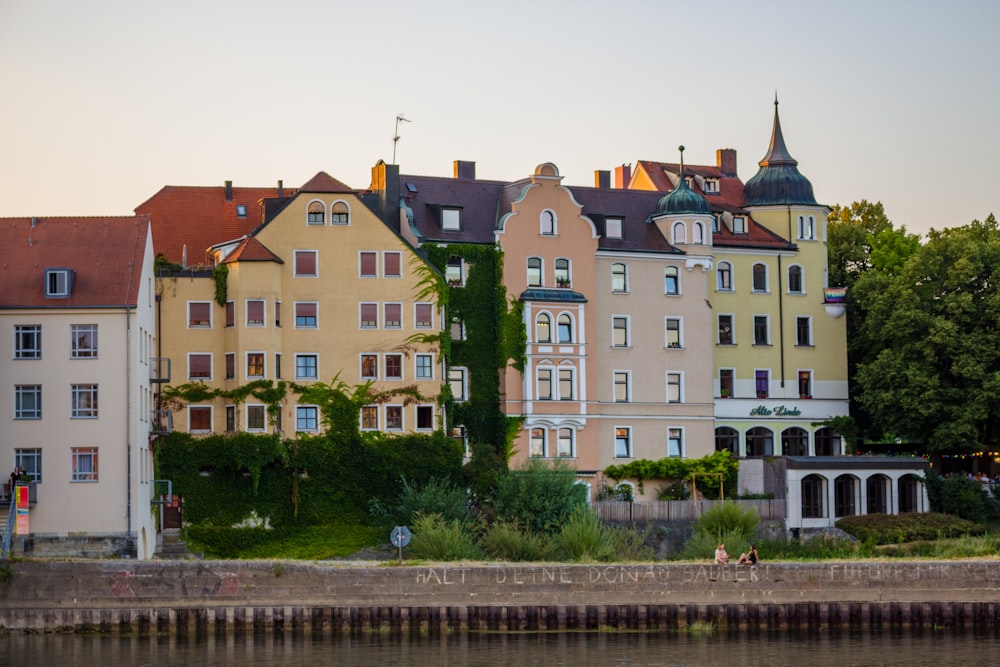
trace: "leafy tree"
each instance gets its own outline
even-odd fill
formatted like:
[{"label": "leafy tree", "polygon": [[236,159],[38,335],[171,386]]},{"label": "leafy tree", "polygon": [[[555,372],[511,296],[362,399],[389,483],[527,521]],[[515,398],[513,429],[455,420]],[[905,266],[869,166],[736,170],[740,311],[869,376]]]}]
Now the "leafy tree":
[{"label": "leafy tree", "polygon": [[509,472],[498,478],[492,504],[497,514],[498,519],[517,523],[536,533],[552,534],[560,530],[575,509],[586,506],[586,488],[576,482],[576,471],[570,467],[559,463],[551,465],[539,460],[532,460],[520,468]]},{"label": "leafy tree", "polygon": [[983,525],[996,511],[996,507],[983,484],[962,475],[953,475],[944,477],[932,470],[926,474],[926,487],[932,511],[953,515]]},{"label": "leafy tree", "polygon": [[925,443],[929,451],[982,451],[997,441],[1000,424],[1000,242],[1000,231],[992,214],[984,222],[974,221],[968,226],[930,232],[928,240],[904,263],[898,273],[870,272],[858,281],[855,298],[864,314],[858,338],[867,349],[857,367],[857,398],[880,430]]}]

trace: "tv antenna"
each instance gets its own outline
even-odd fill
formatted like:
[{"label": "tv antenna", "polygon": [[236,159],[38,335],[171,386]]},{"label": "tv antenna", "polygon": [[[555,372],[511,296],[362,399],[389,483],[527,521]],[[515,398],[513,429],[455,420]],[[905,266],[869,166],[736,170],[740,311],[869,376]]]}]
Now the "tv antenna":
[{"label": "tv antenna", "polygon": [[396,115],[395,122],[395,130],[393,140],[393,153],[392,164],[396,165],[396,148],[399,138],[400,140],[399,131],[399,126],[400,122],[412,122],[407,119],[401,113]]}]

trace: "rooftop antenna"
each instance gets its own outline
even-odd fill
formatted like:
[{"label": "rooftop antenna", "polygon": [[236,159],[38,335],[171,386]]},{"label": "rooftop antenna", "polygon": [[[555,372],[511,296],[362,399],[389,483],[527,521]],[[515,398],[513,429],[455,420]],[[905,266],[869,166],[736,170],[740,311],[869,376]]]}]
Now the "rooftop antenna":
[{"label": "rooftop antenna", "polygon": [[395,130],[393,140],[393,155],[392,164],[396,165],[396,146],[400,138],[399,133],[399,126],[400,122],[412,122],[404,117],[402,113],[398,113],[395,119]]}]

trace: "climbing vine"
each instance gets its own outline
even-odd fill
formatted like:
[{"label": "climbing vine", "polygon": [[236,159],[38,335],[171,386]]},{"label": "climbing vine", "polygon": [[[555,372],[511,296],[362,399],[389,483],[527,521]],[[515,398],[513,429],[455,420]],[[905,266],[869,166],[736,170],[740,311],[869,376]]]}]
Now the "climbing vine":
[{"label": "climbing vine", "polygon": [[212,275],[215,285],[215,300],[221,307],[225,307],[227,302],[228,289],[227,280],[229,268],[227,264],[219,264],[212,269]]},{"label": "climbing vine", "polygon": [[718,451],[711,455],[698,459],[683,459],[671,457],[654,460],[642,459],[621,465],[613,465],[604,469],[604,475],[616,481],[636,479],[639,492],[644,493],[644,482],[648,480],[674,481],[679,480],[689,481],[694,478],[699,489],[717,497],[719,493],[719,478],[699,475],[705,473],[724,475],[724,486],[731,491],[736,482],[738,465],[728,451]]}]

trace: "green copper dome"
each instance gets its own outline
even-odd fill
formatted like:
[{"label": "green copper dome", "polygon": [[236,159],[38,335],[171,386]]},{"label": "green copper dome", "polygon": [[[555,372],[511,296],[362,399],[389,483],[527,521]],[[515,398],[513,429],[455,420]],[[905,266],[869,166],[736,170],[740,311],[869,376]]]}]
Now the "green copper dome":
[{"label": "green copper dome", "polygon": [[691,190],[682,175],[674,189],[659,200],[654,216],[682,214],[699,214],[710,215],[710,208],[708,202],[703,196]]},{"label": "green copper dome", "polygon": [[777,107],[777,100],[775,100],[775,111],[771,142],[768,153],[759,163],[760,169],[744,186],[745,206],[788,205],[818,205],[814,197],[812,185],[797,169],[797,161],[791,157],[786,148],[780,126]]}]

